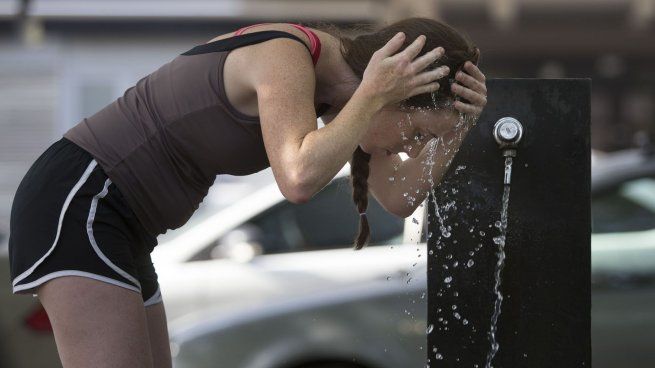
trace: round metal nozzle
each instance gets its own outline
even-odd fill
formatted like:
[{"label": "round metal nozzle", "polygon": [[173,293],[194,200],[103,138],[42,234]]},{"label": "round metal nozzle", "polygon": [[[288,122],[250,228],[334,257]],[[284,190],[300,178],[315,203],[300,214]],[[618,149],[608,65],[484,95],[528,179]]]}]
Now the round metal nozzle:
[{"label": "round metal nozzle", "polygon": [[503,117],[496,122],[494,126],[493,133],[494,138],[500,146],[500,148],[515,147],[522,137],[523,133],[523,127],[519,121],[511,117]]}]

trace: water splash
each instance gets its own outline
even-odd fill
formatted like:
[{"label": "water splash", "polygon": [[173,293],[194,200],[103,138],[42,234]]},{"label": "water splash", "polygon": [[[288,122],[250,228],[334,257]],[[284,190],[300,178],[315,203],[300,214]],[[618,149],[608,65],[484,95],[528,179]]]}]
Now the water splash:
[{"label": "water splash", "polygon": [[[510,190],[510,184],[504,186],[504,190],[502,202],[502,208],[500,224],[500,236],[494,238],[494,242],[498,245],[498,258],[494,275],[495,284],[494,285],[494,291],[496,298],[494,305],[494,310],[491,319],[491,323],[489,335],[491,349],[487,355],[485,368],[492,368],[491,363],[499,348],[499,344],[496,338],[497,326],[497,322],[500,315],[503,298],[500,288],[502,279],[501,273],[504,266],[505,256],[504,248],[506,239],[508,216],[508,206]],[[505,167],[511,169],[512,161],[512,157],[506,157]]]}]

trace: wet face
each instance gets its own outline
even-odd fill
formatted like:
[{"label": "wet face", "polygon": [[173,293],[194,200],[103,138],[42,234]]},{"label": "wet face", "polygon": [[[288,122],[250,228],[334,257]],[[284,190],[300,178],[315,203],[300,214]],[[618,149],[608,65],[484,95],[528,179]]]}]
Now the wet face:
[{"label": "wet face", "polygon": [[443,137],[454,130],[459,120],[459,115],[453,108],[427,109],[401,109],[398,105],[384,107],[373,118],[369,129],[360,143],[362,150],[370,154],[385,155],[393,153],[404,152],[410,157],[415,158],[429,141],[439,136]]}]

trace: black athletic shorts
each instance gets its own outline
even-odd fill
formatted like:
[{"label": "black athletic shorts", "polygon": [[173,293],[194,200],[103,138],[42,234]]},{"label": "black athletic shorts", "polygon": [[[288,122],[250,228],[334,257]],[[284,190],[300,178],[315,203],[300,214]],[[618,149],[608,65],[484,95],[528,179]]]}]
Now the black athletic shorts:
[{"label": "black athletic shorts", "polygon": [[62,137],[43,152],[29,169],[18,186],[12,205],[10,219],[9,251],[11,280],[14,294],[36,294],[36,287],[51,279],[63,276],[89,277],[141,293],[145,306],[162,302],[156,271],[149,255],[157,243],[156,237],[146,231],[130,208],[119,190],[89,153],[66,138]]}]

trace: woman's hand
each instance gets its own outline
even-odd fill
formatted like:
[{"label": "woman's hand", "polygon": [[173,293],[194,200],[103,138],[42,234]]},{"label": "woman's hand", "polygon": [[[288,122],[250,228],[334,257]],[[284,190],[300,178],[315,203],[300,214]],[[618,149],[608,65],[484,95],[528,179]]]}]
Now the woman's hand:
[{"label": "woman's hand", "polygon": [[362,82],[359,87],[366,91],[368,95],[378,100],[380,106],[384,106],[402,101],[419,94],[432,92],[438,90],[440,84],[435,81],[449,74],[449,67],[443,66],[432,70],[419,73],[444,54],[444,49],[440,47],[434,49],[415,59],[425,44],[425,36],[421,35],[402,51],[394,54],[403,44],[405,36],[399,32],[380,49],[374,52],[363,74]]},{"label": "woman's hand", "polygon": [[460,112],[468,115],[473,118],[474,123],[478,119],[487,102],[487,90],[485,82],[486,78],[476,65],[469,61],[466,61],[463,68],[466,72],[460,71],[456,74],[455,78],[457,82],[451,85],[451,89],[453,93],[469,101],[471,103],[465,103],[461,101],[455,101],[454,107]]}]

